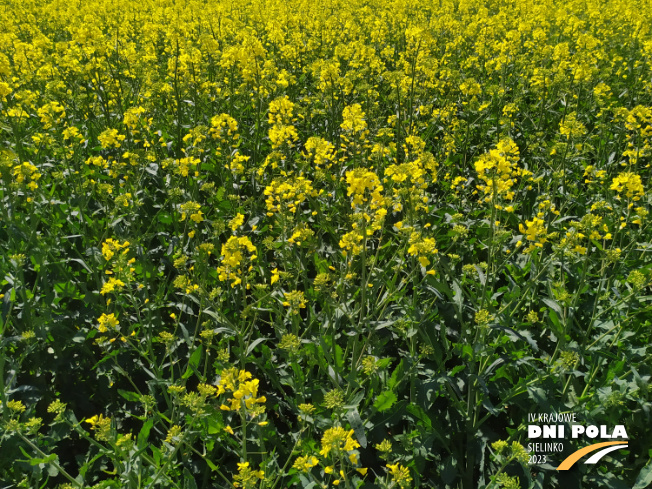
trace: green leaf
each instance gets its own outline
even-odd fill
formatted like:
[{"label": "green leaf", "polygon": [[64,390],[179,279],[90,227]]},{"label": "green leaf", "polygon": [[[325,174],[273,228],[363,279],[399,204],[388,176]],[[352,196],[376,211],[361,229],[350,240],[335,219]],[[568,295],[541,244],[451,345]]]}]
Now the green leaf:
[{"label": "green leaf", "polygon": [[319,253],[313,253],[313,258],[315,265],[316,268],[319,273],[327,273],[329,270],[329,265],[328,261],[320,258],[318,254]]},{"label": "green leaf", "polygon": [[[27,451],[23,447],[19,446],[19,448],[23,454],[27,457],[30,465],[33,466],[44,464],[48,464],[57,460],[58,460],[58,456],[56,454],[52,454],[43,458],[37,458],[31,457]],[[25,462],[22,459],[21,462]]]},{"label": "green leaf", "polygon": [[126,391],[121,389],[118,389],[118,393],[124,398],[128,401],[137,402],[140,400],[140,396],[136,393],[130,391]]},{"label": "green leaf", "polygon": [[138,447],[142,447],[146,445],[152,427],[154,422],[153,418],[149,418],[143,425],[138,435],[137,439],[137,443]]},{"label": "green leaf", "polygon": [[29,462],[31,466],[43,464],[48,464],[57,460],[58,456],[56,454],[52,454],[43,458],[31,458]]},{"label": "green leaf", "polygon": [[543,302],[560,316],[563,316],[563,314],[561,306],[555,301],[549,298],[543,298],[542,301]]},{"label": "green leaf", "polygon": [[474,351],[472,346],[468,344],[463,344],[461,350],[461,357],[465,359],[470,360],[472,359],[474,355]]},{"label": "green leaf", "polygon": [[391,390],[392,389],[397,385],[400,380],[399,378],[402,374],[403,370],[403,361],[402,359],[394,370],[388,382],[388,386]]},{"label": "green leaf", "polygon": [[415,404],[408,404],[406,408],[407,411],[418,419],[428,430],[432,430],[432,423],[426,412],[419,406]]},{"label": "green leaf", "polygon": [[198,372],[198,368],[201,360],[202,354],[202,346],[200,345],[192,354],[189,360],[187,368],[182,377],[183,379],[187,379],[191,376],[193,372]]},{"label": "green leaf", "polygon": [[463,306],[463,293],[458,281],[454,281],[453,284],[454,297],[453,299],[457,307],[458,311],[461,311]]},{"label": "green leaf", "polygon": [[205,422],[207,427],[207,433],[213,435],[221,432],[224,427],[224,425],[221,421],[217,416],[213,415],[213,416],[207,418]]},{"label": "green leaf", "polygon": [[193,476],[187,468],[184,468],[183,477],[183,488],[186,489],[197,489],[197,487],[194,476]]},{"label": "green leaf", "polygon": [[391,408],[393,404],[397,401],[397,396],[391,391],[383,391],[378,397],[374,403],[374,408],[379,412],[383,412]]},{"label": "green leaf", "polygon": [[335,344],[335,364],[340,372],[344,367],[343,351],[342,349],[339,345]]},{"label": "green leaf", "polygon": [[218,469],[219,468],[206,457],[204,460],[212,471],[217,471]]},{"label": "green leaf", "polygon": [[652,459],[646,465],[639,473],[635,483],[632,489],[644,489],[652,484]]},{"label": "green leaf", "polygon": [[164,214],[162,213],[158,215],[158,221],[163,224],[171,224],[173,219],[172,218],[169,214]]},{"label": "green leaf", "polygon": [[555,328],[555,332],[559,333],[560,335],[563,330],[557,314],[553,311],[548,311],[548,315],[556,329]]},{"label": "green leaf", "polygon": [[245,355],[245,356],[249,356],[255,349],[258,345],[267,340],[267,338],[259,338],[255,340],[247,347],[247,349]]},{"label": "green leaf", "polygon": [[364,426],[359,413],[357,409],[355,408],[348,411],[346,415],[352,429],[354,430],[357,440],[360,444],[362,448],[366,448],[367,444],[367,441],[364,429]]}]

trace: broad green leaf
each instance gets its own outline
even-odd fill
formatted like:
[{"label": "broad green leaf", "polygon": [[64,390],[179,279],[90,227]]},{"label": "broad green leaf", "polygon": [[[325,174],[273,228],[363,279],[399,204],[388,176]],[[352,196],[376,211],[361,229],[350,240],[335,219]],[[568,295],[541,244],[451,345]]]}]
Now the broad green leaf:
[{"label": "broad green leaf", "polygon": [[388,386],[391,390],[392,389],[396,386],[401,379],[403,371],[404,362],[402,359],[394,370],[388,382]]},{"label": "broad green leaf", "polygon": [[652,483],[652,460],[650,460],[643,468],[639,473],[634,485],[632,489],[644,489],[649,487]]},{"label": "broad green leaf", "polygon": [[140,396],[136,393],[130,391],[126,391],[118,388],[118,392],[122,397],[128,401],[137,402],[140,400]]},{"label": "broad green leaf", "polygon": [[198,368],[201,360],[202,354],[202,346],[198,346],[195,350],[189,359],[188,366],[182,377],[183,379],[187,379],[191,376],[193,372],[198,372]]},{"label": "broad green leaf", "polygon": [[149,436],[150,431],[154,423],[154,419],[150,417],[143,425],[138,435],[137,440],[137,445],[140,447],[144,447],[147,443]]},{"label": "broad green leaf", "polygon": [[392,391],[383,391],[378,397],[374,403],[374,407],[378,412],[383,412],[391,408],[394,403],[396,402],[397,398],[396,394]]},{"label": "broad green leaf", "polygon": [[364,449],[367,445],[367,440],[364,429],[364,426],[359,413],[356,408],[348,411],[346,417],[355,433],[357,440]]}]

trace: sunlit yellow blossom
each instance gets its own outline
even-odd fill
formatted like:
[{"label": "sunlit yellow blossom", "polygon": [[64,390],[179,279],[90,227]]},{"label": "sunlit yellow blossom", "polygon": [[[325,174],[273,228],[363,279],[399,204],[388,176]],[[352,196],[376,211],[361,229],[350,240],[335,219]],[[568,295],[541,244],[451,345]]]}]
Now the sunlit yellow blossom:
[{"label": "sunlit yellow blossom", "polygon": [[364,237],[360,232],[355,230],[350,232],[343,235],[338,245],[346,251],[350,251],[353,255],[357,255],[361,253],[362,249],[361,243]]},{"label": "sunlit yellow blossom", "polygon": [[233,476],[234,481],[233,486],[237,488],[250,489],[254,488],[257,482],[265,477],[264,472],[261,470],[256,471],[250,468],[249,462],[245,462],[241,463],[238,463],[238,474]]},{"label": "sunlit yellow blossom", "polygon": [[320,169],[321,167],[330,168],[335,157],[334,153],[335,149],[333,144],[319,137],[309,137],[305,145],[306,156],[312,158],[316,169]]},{"label": "sunlit yellow blossom", "polygon": [[237,213],[235,217],[230,221],[229,222],[229,227],[234,231],[243,225],[245,216],[243,214]]},{"label": "sunlit yellow blossom", "polygon": [[36,181],[40,179],[42,175],[38,171],[36,166],[29,162],[24,162],[24,163],[14,166],[12,172],[16,182],[20,184],[26,184],[31,190],[35,190],[39,187]]},{"label": "sunlit yellow blossom", "polygon": [[202,211],[200,210],[201,206],[198,202],[189,201],[179,206],[182,212],[181,216],[180,221],[184,221],[188,215],[193,222],[199,223],[204,220]]},{"label": "sunlit yellow blossom", "polygon": [[496,147],[483,155],[476,161],[475,168],[479,178],[484,184],[478,185],[478,189],[486,195],[484,200],[489,203],[493,198],[502,197],[511,201],[514,197],[514,192],[512,189],[516,182],[516,178],[523,172],[515,165],[519,160],[519,150],[515,143],[510,139],[504,139],[499,142]]},{"label": "sunlit yellow blossom", "polygon": [[114,313],[109,314],[102,314],[98,319],[99,324],[98,329],[101,333],[105,333],[112,329],[114,330],[119,328],[119,322]]},{"label": "sunlit yellow blossom", "polygon": [[308,197],[316,195],[312,186],[312,182],[304,177],[294,177],[285,179],[274,179],[270,185],[266,187],[263,193],[266,197],[266,204],[269,216],[278,213],[288,211],[291,213],[296,213],[299,205],[305,201]]},{"label": "sunlit yellow blossom", "polygon": [[100,441],[109,441],[111,433],[111,418],[105,418],[102,414],[91,417],[84,421],[92,426],[91,427],[95,433],[95,438]]},{"label": "sunlit yellow blossom", "polygon": [[437,253],[435,238],[422,238],[421,234],[417,232],[413,232],[409,239],[409,243],[408,254],[412,256],[416,256],[421,266],[426,267],[431,263],[428,257]]},{"label": "sunlit yellow blossom", "polygon": [[392,481],[398,484],[402,488],[408,485],[412,480],[410,473],[408,468],[397,463],[395,464],[391,464],[385,465],[389,470],[392,477]]},{"label": "sunlit yellow blossom", "polygon": [[225,404],[220,405],[220,409],[226,411],[238,411],[243,409],[255,416],[264,413],[264,405],[267,400],[265,396],[258,396],[259,379],[252,379],[252,374],[244,370],[239,370],[235,368],[231,368],[223,371],[219,382],[217,386],[217,395],[229,394],[233,397],[228,398],[229,405]]},{"label": "sunlit yellow blossom", "polygon": [[307,456],[305,457],[299,457],[294,461],[293,467],[300,471],[307,472],[319,463],[317,457],[313,456]]},{"label": "sunlit yellow blossom", "polygon": [[385,204],[382,195],[383,188],[377,175],[371,171],[360,168],[346,173],[346,181],[348,186],[347,190],[347,194],[351,199],[351,205],[354,209],[358,206],[369,203],[371,209],[375,209]]},{"label": "sunlit yellow blossom", "polygon": [[528,241],[532,242],[528,249],[524,252],[528,252],[537,247],[541,248],[547,240],[547,231],[543,220],[535,217],[530,221],[526,221],[526,227],[519,223],[519,228],[520,232],[525,234]]},{"label": "sunlit yellow blossom", "polygon": [[241,237],[231,236],[228,240],[222,247],[222,264],[218,269],[218,276],[220,281],[232,280],[231,286],[234,287],[242,282],[242,277],[243,271],[240,267],[245,258],[244,252],[250,253],[250,260],[255,260],[256,247],[251,242],[248,237]]},{"label": "sunlit yellow blossom", "polygon": [[284,306],[289,308],[291,313],[295,315],[299,313],[299,309],[305,308],[307,303],[305,299],[303,291],[292,291],[284,293],[285,300],[283,303]]},{"label": "sunlit yellow blossom", "polygon": [[631,172],[624,172],[614,178],[610,189],[620,193],[624,193],[627,198],[635,201],[639,200],[644,194],[644,188],[640,176]]},{"label": "sunlit yellow blossom", "polygon": [[104,149],[115,148],[119,148],[126,137],[120,134],[117,129],[106,129],[97,137],[100,143]]},{"label": "sunlit yellow blossom", "polygon": [[111,238],[107,238],[102,244],[102,254],[105,260],[109,261],[114,257],[116,252],[121,251],[122,254],[126,254],[129,250],[130,243],[128,241],[120,242]]},{"label": "sunlit yellow blossom", "polygon": [[272,285],[278,281],[280,276],[279,272],[277,268],[276,268],[272,270],[271,275],[270,284],[272,284]]},{"label": "sunlit yellow blossom", "polygon": [[114,277],[110,277],[104,284],[100,292],[103,295],[117,291],[121,290],[125,285],[123,281]]},{"label": "sunlit yellow blossom", "polygon": [[344,120],[341,127],[344,131],[354,133],[361,132],[367,128],[367,124],[365,120],[365,115],[360,104],[354,104],[344,108],[343,115]]},{"label": "sunlit yellow blossom", "polygon": [[12,411],[16,413],[21,413],[25,411],[26,407],[21,400],[10,400],[8,401],[7,402],[7,408]]},{"label": "sunlit yellow blossom", "polygon": [[322,449],[320,450],[320,454],[325,457],[329,455],[331,451],[350,451],[360,447],[359,443],[353,438],[354,431],[350,430],[348,431],[341,427],[335,427],[327,430],[324,434],[321,441]]},{"label": "sunlit yellow blossom", "polygon": [[584,135],[586,132],[586,127],[581,122],[577,120],[577,114],[574,112],[566,115],[565,119],[560,123],[560,133],[568,138],[568,139],[578,137]]}]

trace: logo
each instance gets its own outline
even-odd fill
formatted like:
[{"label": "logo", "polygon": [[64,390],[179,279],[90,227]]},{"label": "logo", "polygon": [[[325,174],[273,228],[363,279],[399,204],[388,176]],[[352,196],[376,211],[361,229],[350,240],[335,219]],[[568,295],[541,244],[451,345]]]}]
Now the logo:
[{"label": "logo", "polygon": [[602,457],[611,452],[622,448],[626,448],[629,444],[616,441],[614,442],[603,442],[590,445],[578,450],[566,458],[557,468],[557,470],[568,470],[581,458],[585,455],[601,448],[604,448],[585,461],[584,464],[596,464]]},{"label": "logo", "polygon": [[583,464],[597,464],[603,457],[612,452],[628,447],[628,436],[624,425],[615,425],[612,429],[605,425],[595,425],[585,424],[578,421],[575,413],[555,413],[551,414],[528,414],[528,438],[530,442],[527,447],[530,454],[529,464],[540,464],[552,462],[554,455],[566,451],[565,446],[568,440],[595,439],[610,440],[591,444],[577,450],[570,454],[558,465],[556,470],[568,470],[585,456],[594,452]]}]

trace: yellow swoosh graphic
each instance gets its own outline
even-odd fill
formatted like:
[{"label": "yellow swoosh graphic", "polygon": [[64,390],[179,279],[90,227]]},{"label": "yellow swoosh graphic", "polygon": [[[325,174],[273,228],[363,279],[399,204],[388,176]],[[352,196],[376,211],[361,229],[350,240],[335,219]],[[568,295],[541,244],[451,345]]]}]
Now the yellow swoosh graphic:
[{"label": "yellow swoosh graphic", "polygon": [[606,442],[598,443],[590,445],[578,450],[569,456],[558,466],[556,470],[567,470],[571,467],[581,458],[585,455],[589,453],[599,449],[603,447],[620,444],[626,444],[626,442],[620,441],[614,441],[612,442]]}]

